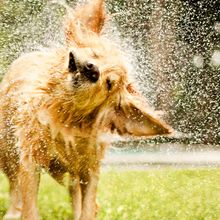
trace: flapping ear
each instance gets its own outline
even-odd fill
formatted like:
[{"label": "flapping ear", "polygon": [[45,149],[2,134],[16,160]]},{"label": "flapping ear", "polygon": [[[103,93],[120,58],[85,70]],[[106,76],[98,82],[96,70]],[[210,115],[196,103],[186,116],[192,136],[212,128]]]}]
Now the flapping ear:
[{"label": "flapping ear", "polygon": [[67,9],[66,23],[65,26],[65,32],[67,43],[70,44],[71,42],[75,42],[78,46],[82,46],[84,44],[83,39],[83,32],[90,32],[88,31],[98,34],[100,34],[104,24],[106,15],[105,14],[104,0],[91,0],[90,2],[79,7],[74,11],[70,8]]},{"label": "flapping ear", "polygon": [[105,13],[104,0],[90,0],[90,2],[89,3],[84,5],[78,9],[76,9],[75,16],[76,20],[78,20],[88,29],[96,33],[100,33],[104,24],[105,18]]},{"label": "flapping ear", "polygon": [[114,113],[110,116],[112,117],[111,126],[111,130],[116,130],[120,135],[143,136],[148,136],[163,135],[172,133],[173,129],[157,116],[156,111],[152,111],[147,105],[143,97],[135,90],[133,86],[129,85],[126,90],[125,93],[121,94],[121,99],[120,104],[116,107]]}]

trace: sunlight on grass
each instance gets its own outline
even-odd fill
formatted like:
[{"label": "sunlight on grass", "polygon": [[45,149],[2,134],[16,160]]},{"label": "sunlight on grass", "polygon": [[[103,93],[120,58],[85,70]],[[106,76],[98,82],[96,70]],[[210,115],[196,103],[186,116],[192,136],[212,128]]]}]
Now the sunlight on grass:
[{"label": "sunlight on grass", "polygon": [[220,179],[220,170],[214,170],[169,170],[130,172],[119,173],[115,172],[103,173],[100,185],[100,202],[102,205],[102,209],[100,213],[100,219],[109,220],[115,220],[119,219],[140,220],[153,219],[157,220],[180,219],[192,220],[197,219],[220,219],[220,187],[219,183]]},{"label": "sunlight on grass", "polygon": [[[149,219],[156,220],[194,220],[198,219],[213,220],[220,220],[220,169],[183,170],[163,169],[165,170],[131,171],[120,172],[115,170],[104,172],[101,176],[101,180],[99,185],[98,200],[101,205],[98,217],[99,220],[145,220]],[[58,184],[47,175],[43,174],[40,188],[39,201],[40,212],[43,220],[67,220],[72,219],[71,208],[67,191],[64,187]],[[0,178],[0,220],[8,207],[8,193],[7,195],[8,186],[6,178],[1,173]]]}]

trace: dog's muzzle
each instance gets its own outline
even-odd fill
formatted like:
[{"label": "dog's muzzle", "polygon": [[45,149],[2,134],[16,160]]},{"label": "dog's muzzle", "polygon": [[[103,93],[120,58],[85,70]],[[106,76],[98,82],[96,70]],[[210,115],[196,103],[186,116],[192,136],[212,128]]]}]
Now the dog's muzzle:
[{"label": "dog's muzzle", "polygon": [[100,77],[100,73],[98,67],[95,65],[91,63],[85,63],[84,67],[83,68],[83,73],[87,79],[88,79],[92,82],[96,82],[99,78]]}]

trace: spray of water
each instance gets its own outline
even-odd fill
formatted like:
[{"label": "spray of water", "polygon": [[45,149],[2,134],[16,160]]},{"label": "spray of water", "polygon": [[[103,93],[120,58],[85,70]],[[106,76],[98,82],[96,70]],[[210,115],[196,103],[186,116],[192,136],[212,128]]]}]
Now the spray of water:
[{"label": "spray of water", "polygon": [[[216,0],[195,2],[187,1],[143,1],[118,1],[108,0],[107,7],[111,14],[109,21],[106,27],[106,34],[123,48],[125,55],[132,67],[131,72],[139,87],[152,105],[159,109],[164,110],[166,119],[170,121],[176,130],[182,132],[187,135],[177,140],[189,143],[213,143],[218,144],[220,140],[220,115],[219,73],[220,63],[219,59],[220,37],[219,26],[220,22],[218,5]],[[67,4],[75,5],[75,1],[56,0],[52,1],[41,0],[19,1],[3,0],[0,9],[0,18],[1,22],[0,33],[0,75],[4,74],[9,64],[22,53],[43,49],[47,47],[60,47],[64,41],[63,32],[61,28]],[[168,139],[159,138],[153,141],[163,142]],[[168,141],[176,141],[175,138]]]}]

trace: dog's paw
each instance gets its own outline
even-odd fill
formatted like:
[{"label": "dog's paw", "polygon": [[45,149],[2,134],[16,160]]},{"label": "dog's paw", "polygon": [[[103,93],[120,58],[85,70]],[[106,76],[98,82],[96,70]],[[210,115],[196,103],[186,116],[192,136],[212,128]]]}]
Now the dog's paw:
[{"label": "dog's paw", "polygon": [[21,213],[15,213],[17,214],[13,213],[7,213],[3,218],[3,220],[21,220]]}]

